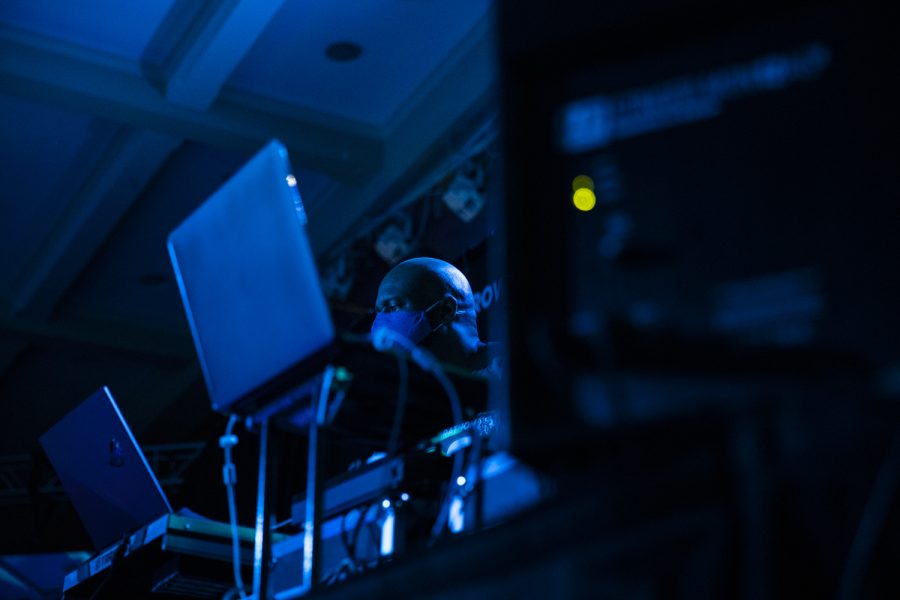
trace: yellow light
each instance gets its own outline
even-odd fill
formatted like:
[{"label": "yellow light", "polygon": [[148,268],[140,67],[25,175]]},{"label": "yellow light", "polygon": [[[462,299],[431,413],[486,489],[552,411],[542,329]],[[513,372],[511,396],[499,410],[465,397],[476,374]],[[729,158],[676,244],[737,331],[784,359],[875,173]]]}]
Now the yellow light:
[{"label": "yellow light", "polygon": [[593,180],[588,176],[583,174],[575,177],[572,182],[572,187],[573,193],[580,189],[586,188],[592,191],[595,189]]},{"label": "yellow light", "polygon": [[587,188],[579,188],[574,192],[572,197],[574,206],[579,210],[586,212],[592,210],[596,204],[596,198],[594,192]]}]

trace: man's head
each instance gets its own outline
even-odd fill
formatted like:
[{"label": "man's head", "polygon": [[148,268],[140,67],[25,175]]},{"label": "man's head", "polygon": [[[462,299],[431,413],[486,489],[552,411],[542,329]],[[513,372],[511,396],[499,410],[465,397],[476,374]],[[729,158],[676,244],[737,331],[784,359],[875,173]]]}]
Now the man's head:
[{"label": "man's head", "polygon": [[473,294],[468,280],[456,267],[442,260],[424,257],[407,260],[394,267],[383,279],[378,289],[376,327],[384,325],[397,329],[412,341],[430,350],[442,361],[459,363],[466,355],[476,352],[481,344],[478,336]]}]

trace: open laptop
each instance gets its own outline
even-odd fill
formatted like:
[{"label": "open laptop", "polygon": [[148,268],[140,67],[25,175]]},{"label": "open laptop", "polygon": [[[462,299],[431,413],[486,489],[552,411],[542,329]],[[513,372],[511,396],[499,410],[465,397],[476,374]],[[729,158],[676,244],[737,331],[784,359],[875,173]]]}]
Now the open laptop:
[{"label": "open laptop", "polygon": [[214,411],[245,414],[324,366],[334,346],[335,333],[305,229],[306,219],[296,180],[289,165],[286,149],[277,141],[270,142],[168,236],[168,248]]},{"label": "open laptop", "polygon": [[97,548],[103,548],[159,517],[172,511],[171,506],[120,411],[108,388],[103,387],[84,401],[41,436],[40,441],[89,535]]}]

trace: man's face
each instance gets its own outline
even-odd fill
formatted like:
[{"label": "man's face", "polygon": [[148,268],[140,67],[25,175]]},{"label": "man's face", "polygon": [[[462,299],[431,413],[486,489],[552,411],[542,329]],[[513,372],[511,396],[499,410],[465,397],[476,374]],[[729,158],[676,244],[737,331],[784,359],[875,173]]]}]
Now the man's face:
[{"label": "man's face", "polygon": [[433,276],[421,272],[417,269],[395,269],[386,276],[379,287],[376,302],[376,309],[380,312],[391,312],[399,310],[413,311],[426,309],[442,298],[443,290]]}]

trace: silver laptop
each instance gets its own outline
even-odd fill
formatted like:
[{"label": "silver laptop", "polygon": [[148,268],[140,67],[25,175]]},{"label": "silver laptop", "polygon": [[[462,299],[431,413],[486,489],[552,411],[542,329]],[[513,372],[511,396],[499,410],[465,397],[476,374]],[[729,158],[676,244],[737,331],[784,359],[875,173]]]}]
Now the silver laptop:
[{"label": "silver laptop", "polygon": [[295,176],[289,165],[286,148],[272,140],[169,236],[168,248],[214,410],[222,412],[247,412],[283,387],[324,364],[334,343],[335,333],[305,229],[306,219]]}]

